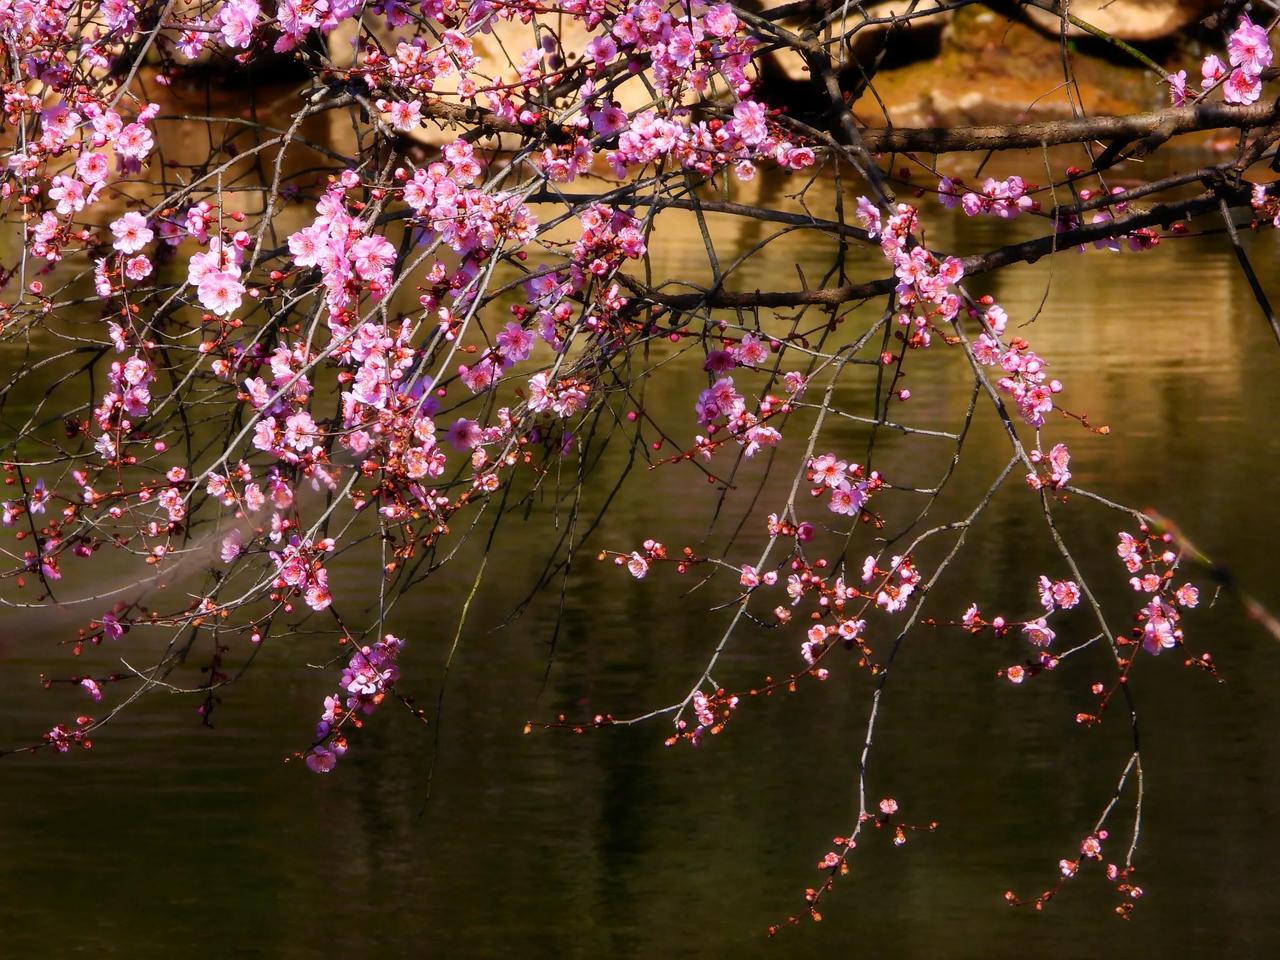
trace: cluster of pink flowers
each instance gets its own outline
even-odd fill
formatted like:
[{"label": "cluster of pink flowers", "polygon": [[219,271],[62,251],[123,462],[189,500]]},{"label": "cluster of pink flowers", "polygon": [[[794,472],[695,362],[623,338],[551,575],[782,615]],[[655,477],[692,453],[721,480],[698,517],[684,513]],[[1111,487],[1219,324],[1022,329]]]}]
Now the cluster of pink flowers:
[{"label": "cluster of pink flowers", "polygon": [[952,290],[964,277],[964,267],[957,258],[949,257],[940,260],[913,239],[920,223],[918,212],[908,204],[899,204],[893,214],[883,220],[880,210],[865,197],[858,197],[856,214],[872,238],[879,237],[882,253],[893,266],[898,282],[896,290],[900,311],[897,322],[911,331],[906,342],[913,347],[926,347],[930,345],[935,322],[951,322],[959,312],[962,298]]},{"label": "cluster of pink flowers", "polygon": [[706,459],[710,458],[716,443],[714,437],[717,432],[723,430],[741,445],[746,456],[751,457],[762,448],[775,446],[782,440],[781,432],[763,421],[786,405],[780,399],[769,394],[761,399],[757,414],[748,409],[746,398],[736,390],[733,378],[725,376],[700,393],[695,405],[698,424],[709,428],[710,437],[697,437],[697,447]]},{"label": "cluster of pink flowers", "polygon": [[123,441],[133,430],[133,419],[147,416],[152,401],[149,386],[155,377],[151,365],[142,355],[135,353],[128,361],[112,361],[108,375],[112,388],[104,394],[99,405],[93,412],[94,421],[100,432],[94,448],[107,464],[116,463],[122,454]]},{"label": "cluster of pink flowers", "polygon": [[858,516],[870,498],[884,484],[878,471],[865,472],[861,465],[840,460],[834,453],[826,453],[812,459],[809,464],[810,477],[818,486],[813,493],[818,496],[825,489],[829,489],[831,493],[828,505],[830,511],[849,516]]},{"label": "cluster of pink flowers", "polygon": [[1037,581],[1039,600],[1045,614],[1023,621],[1011,621],[1002,616],[995,616],[989,621],[984,619],[976,603],[971,604],[961,617],[960,623],[968,632],[978,634],[989,627],[997,637],[1005,636],[1015,627],[1019,627],[1023,638],[1039,651],[1025,664],[1015,664],[1004,669],[1001,674],[1012,683],[1020,684],[1030,676],[1045,670],[1053,670],[1059,661],[1048,649],[1056,638],[1056,631],[1048,625],[1048,618],[1060,610],[1070,610],[1079,604],[1082,594],[1079,584],[1071,580],[1053,580],[1042,574]]},{"label": "cluster of pink flowers", "polygon": [[875,593],[875,604],[889,613],[897,613],[905,609],[908,601],[923,578],[909,556],[895,556],[891,558],[888,570],[879,569],[875,556],[867,556],[864,561],[862,571],[862,581],[869,584],[878,577],[882,579]]},{"label": "cluster of pink flowers", "polygon": [[1038,580],[1040,595],[1040,601],[1047,615],[1053,613],[1058,609],[1064,610],[1074,608],[1079,602],[1081,595],[1079,585],[1069,580],[1063,580],[1051,581],[1047,576],[1041,575]]},{"label": "cluster of pink flowers", "polygon": [[642,224],[628,211],[610,208],[600,204],[594,204],[578,215],[582,225],[582,234],[573,247],[570,274],[577,289],[585,287],[588,274],[600,278],[607,277],[625,260],[636,260],[644,257],[647,250]]},{"label": "cluster of pink flowers", "polygon": [[383,237],[368,232],[370,224],[353,216],[347,209],[347,191],[360,186],[360,179],[353,171],[345,171],[330,187],[317,204],[317,216],[312,224],[288,236],[288,246],[295,266],[301,268],[318,268],[325,288],[331,328],[340,336],[346,333],[352,310],[364,290],[377,300],[389,291],[396,254],[395,248]]},{"label": "cluster of pink flowers", "polygon": [[85,716],[77,717],[75,726],[71,728],[64,724],[57,724],[44,734],[43,741],[59,753],[66,753],[75,745],[87,750],[92,748],[92,743],[88,736],[89,729],[93,723],[93,718]]},{"label": "cluster of pink flowers", "polygon": [[618,555],[614,561],[619,565],[625,565],[632,576],[637,579],[643,579],[648,573],[653,562],[667,559],[666,547],[660,542],[652,539],[647,539],[642,543],[643,554],[637,551],[632,551],[629,556],[625,555]]},{"label": "cluster of pink flowers", "polygon": [[[688,125],[654,110],[641,111],[630,118],[617,137],[617,148],[606,152],[606,158],[617,175],[623,177],[639,168],[669,159],[692,171],[708,174],[731,164],[738,179],[749,180],[755,176],[755,164],[763,160],[771,160],[784,169],[800,170],[814,165],[815,155],[813,148],[774,136],[768,123],[769,111],[762,103],[744,99],[734,107],[732,120],[724,121],[704,121]],[[624,115],[617,109],[597,116],[609,117],[612,125],[622,126]]]},{"label": "cluster of pink flowers", "polygon": [[990,215],[1003,219],[1013,219],[1024,213],[1034,212],[1040,210],[1040,205],[1029,193],[1036,188],[1028,186],[1021,176],[1013,175],[1001,180],[985,178],[980,192],[966,191],[963,181],[946,177],[940,179],[938,187],[938,201],[947,209],[961,208],[967,216]]},{"label": "cluster of pink flowers", "polygon": [[328,608],[332,601],[328,586],[328,574],[322,563],[323,554],[334,551],[334,542],[330,537],[316,543],[293,536],[281,551],[273,551],[269,554],[276,565],[276,589],[283,593],[294,592],[302,595],[307,605],[313,610],[320,611]]},{"label": "cluster of pink flowers", "polygon": [[1199,601],[1199,590],[1189,582],[1175,588],[1173,584],[1174,572],[1179,562],[1179,555],[1170,548],[1172,537],[1168,534],[1154,536],[1144,527],[1141,540],[1126,532],[1120,532],[1116,552],[1131,575],[1130,584],[1134,591],[1148,595],[1148,603],[1136,614],[1140,625],[1135,630],[1144,650],[1153,655],[1180,645],[1183,641],[1180,608],[1195,608]]},{"label": "cluster of pink flowers", "polygon": [[[832,624],[815,624],[806,632],[806,639],[800,646],[801,656],[809,667],[816,666],[818,659],[831,643],[842,642],[849,645],[853,645],[859,642],[867,626],[865,619],[837,617],[837,621]],[[825,672],[819,674],[820,678],[825,678]]]},{"label": "cluster of pink flowers", "polygon": [[1014,400],[1020,414],[1027,423],[1038,428],[1044,425],[1046,417],[1054,408],[1053,397],[1063,389],[1060,381],[1048,378],[1045,361],[1032,351],[1026,341],[1019,337],[1013,337],[1006,349],[996,339],[985,333],[975,341],[973,350],[975,358],[986,365],[998,365],[1005,374],[997,380],[997,386]]},{"label": "cluster of pink flowers", "polygon": [[1072,476],[1069,467],[1071,457],[1066,444],[1058,443],[1053,446],[1046,455],[1039,448],[1030,452],[1029,459],[1038,467],[1042,464],[1046,464],[1048,476],[1042,475],[1039,471],[1028,473],[1025,480],[1032,489],[1040,489],[1046,485],[1051,489],[1060,489],[1066,486]]},{"label": "cluster of pink flowers", "polygon": [[699,689],[692,696],[690,703],[697,721],[696,725],[692,731],[688,731],[686,722],[682,720],[678,723],[679,735],[685,737],[694,747],[699,744],[703,736],[709,732],[713,734],[719,732],[731,713],[739,704],[739,698],[735,695],[726,694],[724,690],[718,690],[710,698]]},{"label": "cluster of pink flowers", "polygon": [[443,148],[441,160],[409,173],[405,169],[396,170],[396,179],[404,183],[403,200],[414,212],[423,230],[423,241],[438,239],[455,252],[473,262],[482,260],[507,242],[526,243],[536,236],[538,223],[525,205],[513,194],[477,189],[471,186],[481,176],[482,168],[470,143],[461,139]]},{"label": "cluster of pink flowers", "polygon": [[316,743],[305,756],[305,762],[313,772],[329,773],[348,749],[348,742],[343,730],[348,725],[360,726],[359,714],[370,715],[382,702],[399,677],[398,657],[404,642],[392,634],[387,634],[372,645],[362,646],[353,652],[341,675],[339,692],[325,697],[324,711],[316,729]]},{"label": "cluster of pink flowers", "polygon": [[[1233,104],[1250,104],[1256,102],[1261,94],[1263,72],[1271,65],[1273,58],[1266,28],[1253,23],[1249,16],[1243,16],[1228,40],[1229,67],[1215,54],[1206,55],[1201,65],[1202,89],[1208,92],[1221,84],[1225,102]],[[1179,107],[1187,101],[1187,70],[1180,70],[1166,78],[1170,86],[1171,101]]]}]

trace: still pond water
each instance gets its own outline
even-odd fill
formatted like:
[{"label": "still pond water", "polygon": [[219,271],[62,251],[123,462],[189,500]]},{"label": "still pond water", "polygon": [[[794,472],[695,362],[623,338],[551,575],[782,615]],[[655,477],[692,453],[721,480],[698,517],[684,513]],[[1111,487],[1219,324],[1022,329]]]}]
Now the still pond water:
[{"label": "still pond water", "polygon": [[[539,574],[557,530],[550,509],[507,527],[452,664],[438,730],[387,707],[371,720],[336,773],[320,777],[281,759],[303,746],[333,674],[304,666],[328,658],[332,639],[321,634],[269,649],[223,699],[213,731],[200,726],[191,700],[154,694],[101,732],[91,753],[6,757],[0,765],[0,956],[590,958],[874,956],[959,958],[1276,956],[1280,922],[1272,878],[1280,850],[1280,648],[1225,598],[1189,617],[1188,636],[1220,661],[1221,685],[1170,656],[1144,664],[1134,683],[1143,722],[1147,801],[1137,877],[1148,893],[1128,924],[1111,916],[1111,892],[1096,874],[1070,885],[1042,916],[1004,906],[1002,891],[1038,892],[1096,817],[1128,753],[1122,718],[1087,731],[1072,722],[1106,663],[1101,647],[1053,678],[1013,688],[994,673],[1024,655],[1020,643],[921,630],[907,641],[885,694],[870,790],[899,798],[906,820],[938,820],[941,829],[898,850],[872,835],[852,859],[852,874],[824,905],[824,920],[765,939],[766,926],[798,910],[803,887],[819,881],[814,865],[856,811],[855,771],[872,681],[849,668],[793,697],[748,703],[726,733],[698,749],[664,749],[660,723],[587,734],[520,735],[526,718],[640,712],[680,699],[717,640],[727,614],[707,612],[730,589],[680,598],[663,576],[636,583],[612,566],[585,560],[602,547],[630,549],[646,536],[703,547],[723,542],[747,503],[704,538],[714,501],[673,470],[634,471],[571,572],[562,611],[558,586],[498,630]],[[1056,427],[1072,444],[1076,482],[1110,498],[1161,510],[1270,606],[1280,605],[1275,570],[1280,355],[1225,244],[1213,237],[1166,244],[1140,257],[1094,252],[975,280],[1020,323],[1046,303],[1027,335],[1068,388],[1069,405],[1112,427],[1109,438]],[[973,599],[989,610],[1027,610],[1037,572],[1065,574],[1024,487],[1014,480],[971,535],[965,562],[938,585],[928,611],[953,618]],[[43,691],[39,672],[72,672],[60,642],[77,618],[9,616],[0,637],[0,728],[5,746],[23,743],[85,705],[64,687]],[[390,626],[407,639],[403,689],[432,704],[473,568],[460,561],[405,600]],[[1064,509],[1072,545],[1113,611],[1135,607],[1111,548],[1120,519],[1080,502]],[[968,394],[963,370],[940,350],[913,365],[911,423],[954,430]],[[831,248],[800,232],[766,246],[738,287],[794,287],[797,266],[820,277]],[[743,632],[716,678],[736,687],[795,666],[798,636]],[[938,516],[959,517],[1004,462],[1005,440],[982,416],[968,458]],[[1036,223],[960,223],[933,210],[931,246],[971,253],[1037,231]],[[675,276],[704,257],[692,220],[665,212],[655,233],[654,276]],[[649,404],[666,424],[686,422],[705,376],[692,361],[667,368]],[[880,469],[923,482],[941,463],[920,442],[887,439]],[[359,603],[377,588],[367,567],[341,569],[339,602]],[[873,409],[869,378],[851,378],[836,404],[864,415]],[[720,223],[718,238],[742,251],[767,234],[765,225]],[[833,449],[862,450],[866,433],[846,422],[826,432]],[[735,555],[754,559],[763,534],[757,521],[746,527]],[[1278,246],[1264,236],[1251,249],[1270,278]],[[829,183],[809,195],[812,210],[833,202]],[[619,472],[620,451],[600,468]],[[1189,152],[1173,166],[1204,162]]]}]

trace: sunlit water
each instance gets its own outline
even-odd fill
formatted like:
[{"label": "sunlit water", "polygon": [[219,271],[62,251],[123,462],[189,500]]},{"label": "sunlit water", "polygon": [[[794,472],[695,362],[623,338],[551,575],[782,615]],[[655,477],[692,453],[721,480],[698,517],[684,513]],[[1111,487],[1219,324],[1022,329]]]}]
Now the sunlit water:
[{"label": "sunlit water", "polygon": [[[814,864],[856,815],[856,770],[873,680],[842,663],[826,683],[744,706],[726,732],[697,749],[664,747],[663,721],[578,735],[553,731],[521,736],[525,719],[639,713],[680,700],[717,642],[729,614],[708,611],[733,595],[725,577],[684,598],[665,571],[639,583],[593,556],[599,548],[631,549],[646,537],[715,551],[736,527],[761,475],[749,469],[708,536],[718,493],[685,467],[638,467],[576,558],[561,599],[560,578],[501,630],[538,576],[560,531],[550,506],[507,524],[460,641],[436,725],[387,706],[371,719],[334,775],[317,776],[282,758],[304,747],[336,670],[306,668],[334,655],[325,633],[268,646],[203,728],[190,698],[153,694],[99,733],[93,751],[4,758],[0,852],[0,955],[51,956],[807,957],[820,955],[905,957],[1270,956],[1280,944],[1280,917],[1270,879],[1280,848],[1276,824],[1280,648],[1225,597],[1188,617],[1192,645],[1214,651],[1224,684],[1167,657],[1141,662],[1133,682],[1143,725],[1146,802],[1137,878],[1148,893],[1128,924],[1111,916],[1112,892],[1095,870],[1069,885],[1042,916],[1005,906],[1003,890],[1038,893],[1096,818],[1130,749],[1122,716],[1087,731],[1072,718],[1091,703],[1088,684],[1109,674],[1101,645],[1052,676],[1014,688],[995,673],[1026,655],[1022,643],[921,628],[908,638],[886,689],[870,774],[872,794],[896,796],[907,820],[940,824],[898,850],[873,832],[851,859],[852,872],[823,905],[824,920],[765,939],[765,927],[801,910],[803,889],[822,879]],[[1145,255],[1090,252],[974,280],[1021,324],[1046,300],[1027,336],[1067,387],[1064,402],[1113,429],[1105,438],[1056,422],[1053,437],[1071,442],[1076,482],[1102,495],[1174,517],[1199,545],[1271,606],[1280,601],[1274,582],[1280,354],[1224,242],[1213,237],[1165,244]],[[931,596],[926,613],[948,620],[975,599],[987,610],[1026,614],[1039,571],[1065,575],[1031,497],[1015,475],[971,534],[966,554]],[[9,615],[0,640],[0,728],[5,746],[24,743],[89,705],[78,689],[43,690],[38,675],[82,671],[62,646],[80,615]],[[401,601],[389,626],[408,640],[401,689],[433,708],[474,565],[472,550]],[[1060,511],[1068,539],[1117,622],[1137,605],[1111,549],[1121,518],[1078,500]],[[911,356],[912,401],[897,412],[916,426],[954,430],[967,402],[968,378],[954,350]],[[797,668],[799,631],[741,630],[715,677],[733,689]],[[735,288],[795,288],[797,263],[814,283],[831,259],[827,241],[796,231],[764,247]],[[963,467],[934,516],[959,518],[1005,463],[1007,442],[983,407]],[[690,355],[663,369],[647,388],[650,413],[692,438],[692,402],[706,378]],[[932,247],[971,253],[1037,232],[1039,223],[964,222],[926,206]],[[927,487],[945,467],[944,441],[882,437],[875,462],[890,477]],[[653,276],[682,276],[706,258],[693,219],[670,211],[658,218]],[[753,561],[791,474],[778,470],[730,556]],[[376,565],[339,568],[338,603],[363,612],[376,589]],[[769,235],[770,226],[711,218],[726,258]],[[873,379],[858,374],[836,396],[840,410],[872,413]],[[823,445],[860,455],[867,431],[847,420],[828,427]],[[1250,245],[1265,278],[1278,250],[1267,236]],[[855,279],[883,274],[875,251],[854,256]],[[100,652],[105,670],[147,649],[131,637],[128,649]],[[834,188],[821,182],[808,195],[811,210],[830,211]],[[626,463],[620,443],[598,468],[601,485]],[[1085,639],[1091,623],[1064,626],[1063,641]],[[779,453],[799,456],[799,428]],[[759,188],[784,193],[800,186],[792,179]]]}]

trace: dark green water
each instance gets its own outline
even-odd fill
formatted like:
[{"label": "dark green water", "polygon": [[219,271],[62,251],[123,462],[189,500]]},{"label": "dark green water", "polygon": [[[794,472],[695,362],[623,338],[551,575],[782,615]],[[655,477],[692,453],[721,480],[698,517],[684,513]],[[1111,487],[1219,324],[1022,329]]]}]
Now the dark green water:
[{"label": "dark green water", "polygon": [[[1102,647],[1021,688],[996,679],[994,672],[1026,655],[1021,642],[922,629],[909,636],[886,688],[870,773],[872,795],[897,797],[905,819],[940,825],[896,850],[880,835],[866,836],[823,917],[767,941],[765,927],[801,909],[803,889],[821,880],[814,864],[856,815],[856,768],[873,681],[842,663],[827,683],[743,707],[727,732],[696,749],[663,747],[663,722],[575,735],[553,731],[522,737],[525,719],[640,713],[681,699],[721,635],[728,582],[682,598],[668,575],[639,582],[591,558],[598,548],[631,549],[646,537],[711,549],[736,525],[755,485],[747,483],[705,540],[716,493],[678,469],[636,470],[576,561],[560,608],[559,587],[542,592],[519,619],[495,631],[536,579],[556,532],[550,508],[508,524],[472,609],[445,691],[441,724],[426,728],[389,706],[373,716],[334,775],[319,777],[282,758],[303,747],[337,671],[306,668],[332,656],[330,636],[268,644],[252,670],[225,693],[212,730],[200,726],[193,699],[154,693],[99,733],[93,751],[0,760],[0,956],[493,957],[1269,957],[1280,947],[1280,915],[1270,883],[1280,844],[1274,813],[1280,794],[1280,647],[1224,597],[1187,618],[1192,646],[1214,652],[1224,684],[1185,668],[1174,655],[1142,662],[1133,682],[1143,724],[1146,801],[1137,877],[1147,894],[1127,924],[1111,915],[1112,893],[1095,870],[1069,885],[1042,915],[1007,908],[1001,893],[1041,891],[1099,814],[1130,749],[1122,717],[1084,731],[1072,719],[1089,706],[1088,683],[1109,675]],[[1280,355],[1225,244],[1210,238],[1165,244],[1144,255],[1093,252],[977,280],[1020,324],[1050,294],[1028,337],[1066,385],[1069,406],[1113,427],[1108,438],[1054,426],[1071,443],[1076,484],[1169,516],[1268,605],[1280,605],[1274,573]],[[930,595],[929,614],[952,619],[973,599],[992,612],[1029,610],[1037,573],[1065,574],[1029,495],[1015,476],[972,533],[965,558]],[[39,674],[83,671],[60,646],[79,616],[6,614],[0,637],[0,737],[16,746],[90,705],[78,690],[41,688]],[[474,566],[466,553],[397,607],[390,627],[407,639],[401,690],[433,705]],[[1079,500],[1061,510],[1068,539],[1117,622],[1137,605],[1112,550],[1119,519]],[[968,381],[955,353],[941,349],[911,357],[909,423],[953,430],[967,400]],[[733,689],[797,667],[798,630],[739,632],[716,676]],[[1004,465],[1006,442],[983,410],[963,466],[936,517],[956,519]],[[795,264],[820,277],[830,248],[798,232],[767,246],[739,287],[795,286]],[[694,363],[681,361],[652,380],[648,406],[660,420],[692,430],[692,401],[706,379]],[[932,208],[932,246],[973,252],[1035,231],[1034,223],[957,222]],[[876,462],[889,477],[928,485],[944,464],[924,441],[887,437]],[[664,213],[653,252],[656,277],[703,257],[693,221]],[[356,610],[376,591],[376,573],[355,562],[338,570],[338,602]],[[849,412],[872,413],[871,380],[850,377],[836,404]],[[842,421],[824,434],[833,449],[862,450],[864,428]],[[147,656],[147,638],[137,632],[93,662]],[[731,224],[718,236],[742,249],[767,234],[759,224]],[[760,519],[746,526],[734,556],[753,561],[765,536]],[[759,516],[775,508],[790,473],[768,481]],[[1263,237],[1251,249],[1269,278],[1277,246]],[[621,470],[622,451],[608,452],[601,475]],[[426,779],[439,740],[430,799]]]}]

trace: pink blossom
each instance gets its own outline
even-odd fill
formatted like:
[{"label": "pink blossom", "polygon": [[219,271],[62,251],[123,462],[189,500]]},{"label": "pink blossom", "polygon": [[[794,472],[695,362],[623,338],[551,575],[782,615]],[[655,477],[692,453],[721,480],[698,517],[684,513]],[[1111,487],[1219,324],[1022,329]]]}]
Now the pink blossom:
[{"label": "pink blossom", "polygon": [[829,506],[830,511],[840,514],[854,516],[858,514],[867,500],[867,484],[863,482],[852,483],[843,478],[832,491]]},{"label": "pink blossom", "polygon": [[147,225],[146,218],[136,212],[130,211],[111,223],[110,228],[116,239],[113,243],[114,248],[126,254],[136,253],[153,240],[155,234]]},{"label": "pink blossom", "polygon": [[1213,87],[1226,76],[1227,68],[1217,56],[1210,54],[1204,58],[1201,69],[1202,75],[1202,87],[1207,90]]},{"label": "pink blossom", "polygon": [[734,108],[734,131],[743,142],[749,145],[759,144],[767,135],[767,129],[765,121],[765,110],[762,105],[754,101],[740,101]]},{"label": "pink blossom", "polygon": [[219,11],[219,20],[223,39],[231,48],[244,48],[250,45],[255,22],[260,10],[257,0],[228,0]]},{"label": "pink blossom", "polygon": [[628,569],[632,576],[638,579],[643,579],[646,575],[649,569],[649,564],[646,558],[641,555],[637,552],[632,552],[627,563]]},{"label": "pink blossom", "polygon": [[1251,75],[1257,75],[1272,64],[1272,54],[1266,30],[1262,27],[1253,23],[1246,15],[1240,21],[1237,27],[1228,40],[1228,51],[1230,63]]},{"label": "pink blossom", "polygon": [[458,418],[445,433],[445,439],[458,450],[463,451],[477,447],[481,441],[482,432],[479,426],[475,421],[464,418]]},{"label": "pink blossom", "polygon": [[1175,591],[1175,596],[1179,605],[1188,608],[1193,608],[1198,605],[1199,595],[1198,589],[1190,583],[1185,583]]},{"label": "pink blossom", "polygon": [[82,180],[91,185],[103,183],[109,177],[109,161],[106,155],[98,152],[88,152],[80,155],[76,162],[76,173]]},{"label": "pink blossom", "polygon": [[152,271],[152,262],[145,256],[140,255],[126,260],[124,271],[126,276],[130,279],[136,281],[140,281],[151,275]]},{"label": "pink blossom", "polygon": [[239,308],[246,289],[236,275],[225,271],[217,271],[208,274],[201,279],[198,286],[198,294],[201,304],[217,316],[227,316]]},{"label": "pink blossom", "polygon": [[719,4],[709,7],[703,17],[703,23],[708,33],[715,37],[724,38],[733,36],[738,29],[739,21],[730,4]]},{"label": "pink blossom", "polygon": [[242,533],[237,529],[233,529],[222,540],[220,551],[220,557],[224,563],[231,563],[241,553]]},{"label": "pink blossom", "polygon": [[1231,72],[1223,86],[1223,96],[1226,103],[1241,104],[1250,104],[1256,101],[1260,96],[1262,84],[1261,79],[1256,75],[1252,74],[1240,67]]},{"label": "pink blossom", "polygon": [[1119,537],[1119,542],[1116,549],[1118,555],[1124,563],[1129,572],[1134,573],[1141,569],[1142,562],[1140,545],[1136,539],[1126,532],[1120,532]]},{"label": "pink blossom", "polygon": [[421,102],[417,99],[410,101],[394,101],[388,104],[384,100],[379,105],[388,112],[391,124],[394,128],[403,132],[410,132],[418,126],[421,120]]},{"label": "pink blossom", "polygon": [[1047,626],[1046,619],[1042,617],[1027,623],[1023,627],[1023,634],[1029,642],[1037,646],[1046,647],[1055,639],[1055,633]]},{"label": "pink blossom", "polygon": [[732,350],[733,356],[739,364],[749,367],[756,367],[767,361],[769,356],[768,348],[754,334],[746,334],[738,344]]}]

